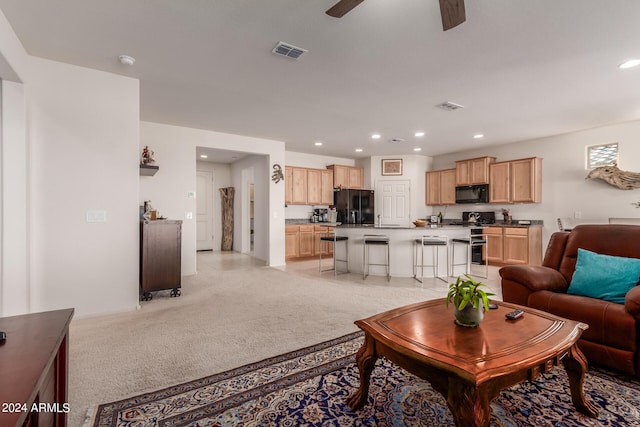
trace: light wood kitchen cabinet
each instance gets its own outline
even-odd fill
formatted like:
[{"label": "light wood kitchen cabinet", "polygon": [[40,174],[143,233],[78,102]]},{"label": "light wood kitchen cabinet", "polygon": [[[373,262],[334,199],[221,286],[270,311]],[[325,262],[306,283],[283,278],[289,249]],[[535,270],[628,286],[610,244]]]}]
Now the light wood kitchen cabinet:
[{"label": "light wood kitchen cabinet", "polygon": [[534,158],[528,158],[496,163],[490,165],[490,183],[489,190],[490,196],[489,203],[540,203],[542,194],[541,188],[542,179],[541,175],[542,169],[542,158],[532,157]]},{"label": "light wood kitchen cabinet", "polygon": [[304,224],[300,225],[285,225],[285,259],[292,260],[318,256],[322,250],[322,256],[332,256],[333,252],[333,245],[329,242],[321,242],[320,237],[328,232],[332,232],[332,227],[327,227],[322,225],[310,224]]},{"label": "light wood kitchen cabinet", "polygon": [[456,174],[455,185],[462,185],[485,184],[489,183],[489,165],[495,162],[495,157],[487,157],[483,157],[456,161]]},{"label": "light wood kitchen cabinet", "polygon": [[542,193],[541,189],[542,185],[542,158],[530,158],[511,161],[511,189],[512,201],[515,203],[541,203]]},{"label": "light wood kitchen cabinet", "polygon": [[321,170],[317,169],[307,169],[307,204],[311,205],[322,204],[322,177]]},{"label": "light wood kitchen cabinet", "polygon": [[307,184],[308,180],[307,175],[307,169],[298,167],[292,167],[292,186],[293,184],[291,203],[294,204],[307,204]]},{"label": "light wood kitchen cabinet", "polygon": [[289,166],[285,166],[285,203],[290,204],[317,205],[329,205],[333,204],[333,171],[325,169],[317,169]]},{"label": "light wood kitchen cabinet", "polygon": [[285,166],[285,178],[284,182],[285,186],[285,204],[292,204],[293,194],[293,168],[289,166]]},{"label": "light wood kitchen cabinet", "polygon": [[337,188],[364,189],[364,169],[360,167],[341,165],[331,165],[326,167],[333,171],[333,188]]},{"label": "light wood kitchen cabinet", "polygon": [[299,225],[299,257],[305,257],[314,255],[314,225]]},{"label": "light wood kitchen cabinet", "polygon": [[326,205],[333,205],[334,201],[333,170],[326,169],[321,171],[321,204]]},{"label": "light wood kitchen cabinet", "polygon": [[487,227],[483,229],[487,237],[486,255],[490,264],[499,265],[524,264],[535,265],[541,265],[542,261],[542,227],[503,227]]},{"label": "light wood kitchen cabinet", "polygon": [[489,263],[501,263],[503,259],[503,232],[502,227],[487,227],[482,230],[486,236],[487,240],[484,257],[486,258]]},{"label": "light wood kitchen cabinet", "polygon": [[299,225],[285,225],[285,259],[292,259],[299,257]]},{"label": "light wood kitchen cabinet", "polygon": [[346,188],[359,189],[364,189],[364,172],[363,168],[359,167],[349,167],[349,187]]},{"label": "light wood kitchen cabinet", "polygon": [[425,173],[425,187],[426,191],[425,198],[425,205],[451,205],[455,204],[456,169],[446,169],[448,170],[430,171]]},{"label": "light wood kitchen cabinet", "polygon": [[504,204],[511,203],[510,188],[509,180],[510,178],[510,162],[501,162],[490,165],[489,203],[502,203]]}]

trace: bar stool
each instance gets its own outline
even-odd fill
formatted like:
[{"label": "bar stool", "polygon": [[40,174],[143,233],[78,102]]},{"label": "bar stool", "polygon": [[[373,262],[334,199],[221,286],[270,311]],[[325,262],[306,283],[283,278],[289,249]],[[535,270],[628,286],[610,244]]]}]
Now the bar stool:
[{"label": "bar stool", "polygon": [[[324,235],[321,235],[319,239],[319,272],[324,272],[334,270],[334,276],[337,276],[336,262],[344,262],[346,265],[346,271],[341,273],[349,273],[348,260],[348,236],[338,236],[333,232],[328,232]],[[333,244],[333,268],[326,269],[322,269],[322,242],[329,242]],[[336,251],[338,242],[345,242],[345,250],[346,254],[344,259],[338,259]]]},{"label": "bar stool", "polygon": [[[471,274],[471,270],[473,249],[477,247],[483,248],[486,247],[487,242],[487,238],[485,234],[480,234],[476,235],[472,235],[468,238],[455,238],[451,239],[451,270],[453,275],[454,266],[465,265],[465,274]],[[464,263],[455,263],[455,247],[460,244],[465,245],[467,254]],[[476,274],[477,277],[488,278],[488,260],[485,254],[484,260],[483,264],[481,260],[481,265],[484,264],[484,276]]]},{"label": "bar stool", "polygon": [[[427,235],[414,239],[414,278],[423,284],[424,274],[424,267],[433,267],[433,277],[447,282],[449,274],[449,240],[447,236],[436,236]],[[439,258],[440,248],[445,248],[446,262],[447,276],[443,278],[439,276]],[[429,246],[432,250],[432,264],[424,264],[424,248]],[[418,246],[421,250],[420,264],[418,264]],[[421,271],[421,276],[418,278],[417,272],[419,267]]]},{"label": "bar stool", "polygon": [[[365,234],[363,241],[363,281],[369,274],[369,266],[374,265],[384,265],[386,268],[387,281],[391,280],[390,279],[390,251],[389,247],[390,241],[389,237],[384,235],[373,235]],[[372,245],[378,246],[382,246],[386,247],[386,264],[373,264],[369,263],[369,250]]]}]

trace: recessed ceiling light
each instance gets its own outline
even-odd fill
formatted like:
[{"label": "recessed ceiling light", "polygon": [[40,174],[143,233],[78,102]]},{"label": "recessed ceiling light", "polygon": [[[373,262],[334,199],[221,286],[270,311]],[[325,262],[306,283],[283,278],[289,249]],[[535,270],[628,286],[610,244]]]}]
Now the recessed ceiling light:
[{"label": "recessed ceiling light", "polygon": [[132,57],[128,55],[120,55],[119,58],[118,58],[121,63],[121,64],[125,65],[130,66],[134,64],[136,60]]},{"label": "recessed ceiling light", "polygon": [[362,148],[358,148],[354,150],[357,152],[361,152],[364,150]]},{"label": "recessed ceiling light", "polygon": [[635,67],[639,65],[640,65],[640,59],[633,59],[626,61],[618,66],[621,69],[626,69]]},{"label": "recessed ceiling light", "polygon": [[425,133],[423,132],[417,132],[413,135],[416,137],[421,137],[425,135]]},{"label": "recessed ceiling light", "polygon": [[372,134],[371,137],[373,139],[377,139],[381,138],[381,135],[376,133],[377,134]]},{"label": "recessed ceiling light", "polygon": [[473,136],[473,138],[478,139],[480,139],[484,137],[484,135],[482,134],[477,134]]},{"label": "recessed ceiling light", "polygon": [[313,145],[318,146],[322,146],[323,144],[322,142],[318,141],[313,143],[315,144]]},{"label": "recessed ceiling light", "polygon": [[421,150],[421,148],[419,147],[417,147],[412,150],[416,152],[422,151]]},{"label": "recessed ceiling light", "polygon": [[203,158],[208,158],[208,155],[204,154],[202,154],[198,157]]}]

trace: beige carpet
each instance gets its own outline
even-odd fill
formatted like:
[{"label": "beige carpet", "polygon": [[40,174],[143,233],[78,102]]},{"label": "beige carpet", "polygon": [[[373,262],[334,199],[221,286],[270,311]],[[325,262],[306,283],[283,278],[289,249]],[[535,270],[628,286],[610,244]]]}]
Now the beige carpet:
[{"label": "beige carpet", "polygon": [[[359,275],[346,274],[334,279],[333,273],[317,273],[317,261],[297,262],[280,269],[258,266],[251,257],[234,253],[204,252],[198,254],[198,275],[182,279],[182,297],[169,299],[168,292],[157,294],[138,311],[96,318],[77,319],[72,321],[70,335],[69,401],[71,407],[69,427],[82,427],[88,409],[93,405],[126,397],[195,379],[337,337],[358,330],[353,324],[355,320],[402,305],[446,295],[447,284],[437,280],[426,280],[423,286],[413,279],[401,278],[388,282],[378,277],[370,277],[363,281]],[[498,293],[497,269],[492,269],[490,279],[482,280]]]}]

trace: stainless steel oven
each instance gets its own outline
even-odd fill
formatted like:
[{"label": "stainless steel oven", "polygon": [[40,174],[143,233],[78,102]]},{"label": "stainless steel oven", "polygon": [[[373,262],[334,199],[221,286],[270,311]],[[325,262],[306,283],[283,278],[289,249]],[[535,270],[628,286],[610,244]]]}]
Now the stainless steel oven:
[{"label": "stainless steel oven", "polygon": [[[471,245],[471,262],[474,264],[483,265],[482,253],[482,249],[484,245]],[[486,240],[483,234],[483,228],[470,228],[470,238],[472,242],[480,242]]]}]

